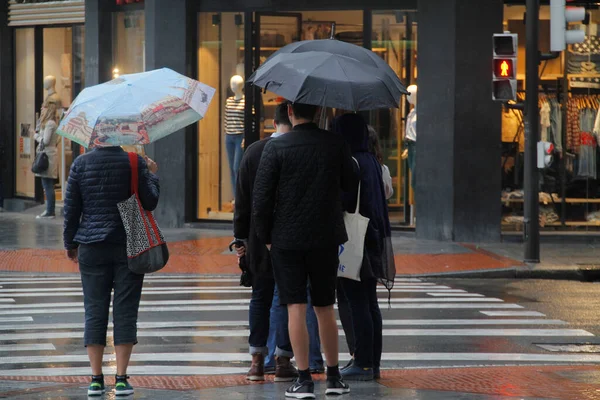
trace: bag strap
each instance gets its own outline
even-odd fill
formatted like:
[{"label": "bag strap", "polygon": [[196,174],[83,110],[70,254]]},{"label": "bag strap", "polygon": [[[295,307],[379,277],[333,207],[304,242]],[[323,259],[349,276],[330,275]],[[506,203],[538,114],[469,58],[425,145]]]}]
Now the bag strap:
[{"label": "bag strap", "polygon": [[352,157],[354,161],[357,165],[359,169],[359,180],[357,196],[357,202],[356,207],[355,214],[359,214],[360,204],[361,185],[360,170],[360,166],[356,158]]},{"label": "bag strap", "polygon": [[131,168],[131,193],[132,195],[136,194],[137,196],[138,192],[138,184],[139,180],[138,175],[138,156],[137,154],[133,152],[129,152],[128,155]]}]

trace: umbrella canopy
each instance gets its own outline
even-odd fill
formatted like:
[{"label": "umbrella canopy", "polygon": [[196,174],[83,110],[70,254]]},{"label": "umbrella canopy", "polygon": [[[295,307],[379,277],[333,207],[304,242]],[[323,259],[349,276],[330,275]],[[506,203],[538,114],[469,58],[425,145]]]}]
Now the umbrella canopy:
[{"label": "umbrella canopy", "polygon": [[301,53],[315,51],[341,55],[355,59],[363,64],[377,68],[382,70],[393,79],[395,86],[404,94],[408,94],[405,87],[392,69],[382,57],[370,50],[353,44],[333,39],[325,39],[321,40],[308,40],[295,42],[285,46],[273,55],[284,53]]},{"label": "umbrella canopy", "polygon": [[322,52],[305,52],[303,53],[279,53],[268,59],[253,75],[249,80],[255,85],[270,91],[289,100],[302,103],[356,111],[398,107],[402,93],[395,80],[399,81],[398,76],[391,77],[382,69],[364,64],[353,58],[341,55]]},{"label": "umbrella canopy", "polygon": [[109,82],[84,89],[72,104],[58,127],[59,134],[88,148],[93,147],[148,144],[179,130],[203,118],[216,90],[167,68],[137,74],[123,75]]}]

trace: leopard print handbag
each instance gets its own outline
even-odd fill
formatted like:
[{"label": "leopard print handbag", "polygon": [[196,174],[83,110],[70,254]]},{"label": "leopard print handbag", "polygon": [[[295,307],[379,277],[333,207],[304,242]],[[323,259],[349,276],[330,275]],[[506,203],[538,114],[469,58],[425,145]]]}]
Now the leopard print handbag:
[{"label": "leopard print handbag", "polygon": [[160,230],[152,213],[144,209],[139,198],[138,191],[138,157],[136,153],[128,153],[132,172],[132,179],[131,183],[132,193],[131,197],[117,205],[126,233],[126,239],[128,262],[129,269],[133,272],[139,274],[144,274],[158,271],[165,267],[169,258],[169,251],[163,235]]}]

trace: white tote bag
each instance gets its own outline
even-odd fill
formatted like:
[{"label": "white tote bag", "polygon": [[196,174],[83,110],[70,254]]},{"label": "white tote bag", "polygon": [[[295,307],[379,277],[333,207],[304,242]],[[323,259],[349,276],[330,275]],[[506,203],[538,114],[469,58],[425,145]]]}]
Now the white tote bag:
[{"label": "white tote bag", "polygon": [[365,240],[369,219],[363,216],[359,213],[360,205],[360,196],[361,186],[359,181],[357,203],[355,213],[344,212],[344,221],[348,237],[348,241],[344,244],[340,245],[339,256],[339,260],[338,277],[360,281],[360,273],[363,261]]}]

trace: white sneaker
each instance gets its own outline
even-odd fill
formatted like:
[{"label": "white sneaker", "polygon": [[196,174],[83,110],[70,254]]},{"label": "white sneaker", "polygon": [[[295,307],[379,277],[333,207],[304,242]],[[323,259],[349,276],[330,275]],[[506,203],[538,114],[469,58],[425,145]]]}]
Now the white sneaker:
[{"label": "white sneaker", "polygon": [[36,216],[36,219],[54,219],[55,217],[55,215],[54,214],[50,214],[46,211],[45,211],[40,215]]}]

